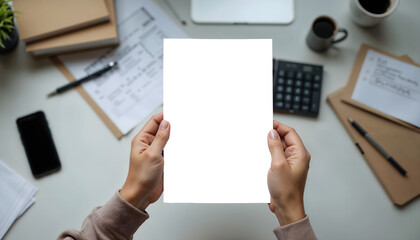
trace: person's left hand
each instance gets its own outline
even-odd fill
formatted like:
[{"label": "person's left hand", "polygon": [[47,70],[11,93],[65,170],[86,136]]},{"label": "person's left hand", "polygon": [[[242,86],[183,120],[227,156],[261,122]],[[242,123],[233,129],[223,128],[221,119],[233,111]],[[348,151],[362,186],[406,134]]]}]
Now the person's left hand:
[{"label": "person's left hand", "polygon": [[163,112],[154,116],[149,120],[141,131],[136,135],[132,141],[129,170],[127,178],[119,194],[127,201],[134,206],[143,211],[152,203],[158,200],[163,191],[163,168],[164,164],[163,153],[163,149],[169,139],[170,131],[170,127],[169,122],[163,120]]}]

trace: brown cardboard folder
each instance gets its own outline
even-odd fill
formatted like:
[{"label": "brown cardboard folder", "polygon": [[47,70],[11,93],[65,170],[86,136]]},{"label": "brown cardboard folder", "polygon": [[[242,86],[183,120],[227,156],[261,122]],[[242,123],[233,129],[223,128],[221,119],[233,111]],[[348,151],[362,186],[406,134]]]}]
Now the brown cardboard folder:
[{"label": "brown cardboard folder", "polygon": [[380,53],[418,67],[420,67],[420,65],[415,63],[407,56],[398,57],[389,53],[383,51],[365,44],[362,44],[360,48],[357,56],[346,87],[343,91],[342,100],[346,102],[359,108],[361,108],[378,115],[388,119],[389,120],[406,127],[411,129],[420,133],[420,128],[417,127],[384,113],[372,108],[352,99],[351,97],[357,82],[358,77],[368,50],[371,49]]},{"label": "brown cardboard folder", "polygon": [[[75,88],[77,89],[77,90],[92,108],[99,116],[112,132],[119,140],[123,135],[123,134],[107,115],[102,110],[96,103],[83,88],[82,86],[79,86]],[[51,58],[52,61],[62,73],[70,82],[75,81],[75,78],[65,66],[59,59],[58,57],[55,57]]]},{"label": "brown cardboard folder", "polygon": [[[332,93],[328,96],[328,101],[339,119],[342,123],[355,143],[359,145],[367,162],[379,180],[394,204],[401,206],[407,203],[416,197],[420,195],[420,133],[382,117],[351,105],[342,101],[343,95],[346,89],[342,88]],[[392,156],[406,169],[408,175],[404,177],[359,133],[354,129],[348,121],[346,117],[350,117],[356,121]]]}]

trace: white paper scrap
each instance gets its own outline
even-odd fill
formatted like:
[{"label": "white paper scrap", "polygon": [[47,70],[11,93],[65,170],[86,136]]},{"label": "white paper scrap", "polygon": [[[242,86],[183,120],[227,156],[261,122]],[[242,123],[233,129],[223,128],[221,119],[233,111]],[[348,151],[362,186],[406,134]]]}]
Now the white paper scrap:
[{"label": "white paper scrap", "polygon": [[35,201],[34,196],[38,189],[0,160],[0,239],[4,238],[3,237],[18,217],[20,217]]},{"label": "white paper scrap", "polygon": [[267,174],[270,166],[271,158],[267,143],[267,136],[273,124],[272,91],[272,39],[243,39],[239,40],[225,39],[164,39],[164,118],[171,123],[171,136],[165,148],[164,186],[164,202],[179,203],[268,203],[270,199],[267,184]]},{"label": "white paper scrap", "polygon": [[368,50],[355,87],[352,96],[353,99],[375,109],[418,127],[420,127],[420,68],[387,56],[372,50]]}]

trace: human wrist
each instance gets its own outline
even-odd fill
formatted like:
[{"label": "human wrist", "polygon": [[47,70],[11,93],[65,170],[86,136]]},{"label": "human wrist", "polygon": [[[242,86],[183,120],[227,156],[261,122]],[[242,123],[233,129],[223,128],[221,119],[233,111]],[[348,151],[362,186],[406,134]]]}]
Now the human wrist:
[{"label": "human wrist", "polygon": [[293,203],[285,205],[277,205],[274,210],[274,212],[278,220],[280,225],[283,226],[296,222],[306,217],[306,214],[304,208],[303,201],[298,201]]},{"label": "human wrist", "polygon": [[146,208],[150,205],[148,194],[141,190],[141,188],[135,188],[127,186],[124,183],[124,185],[120,191],[120,194],[122,198],[135,207],[140,210],[145,212]]}]

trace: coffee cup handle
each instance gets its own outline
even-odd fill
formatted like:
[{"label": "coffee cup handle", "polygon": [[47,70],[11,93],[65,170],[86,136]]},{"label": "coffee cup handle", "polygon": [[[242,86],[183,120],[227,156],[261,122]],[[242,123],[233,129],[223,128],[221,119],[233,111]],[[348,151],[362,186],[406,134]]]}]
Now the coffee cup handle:
[{"label": "coffee cup handle", "polygon": [[343,34],[343,36],[341,38],[335,39],[332,41],[332,44],[334,44],[342,41],[346,39],[348,35],[348,34],[347,30],[343,28],[339,28],[338,31],[338,32],[342,32]]}]

